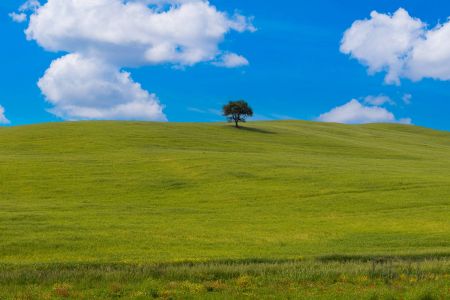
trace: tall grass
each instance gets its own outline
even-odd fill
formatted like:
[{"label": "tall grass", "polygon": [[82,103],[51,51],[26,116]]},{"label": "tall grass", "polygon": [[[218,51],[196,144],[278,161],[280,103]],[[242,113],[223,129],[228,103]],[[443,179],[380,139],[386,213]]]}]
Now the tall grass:
[{"label": "tall grass", "polygon": [[71,298],[83,298],[98,297],[131,299],[142,298],[271,298],[293,297],[298,298],[323,298],[328,297],[345,299],[387,297],[402,299],[419,299],[423,296],[429,296],[433,299],[444,299],[449,296],[450,280],[450,261],[446,258],[423,258],[419,260],[406,257],[391,257],[382,260],[375,258],[369,260],[356,258],[352,260],[296,260],[272,261],[248,260],[205,262],[186,262],[144,265],[132,264],[49,264],[20,266],[14,265],[0,265],[0,297],[11,299],[23,296],[23,292],[34,290],[30,297]]}]

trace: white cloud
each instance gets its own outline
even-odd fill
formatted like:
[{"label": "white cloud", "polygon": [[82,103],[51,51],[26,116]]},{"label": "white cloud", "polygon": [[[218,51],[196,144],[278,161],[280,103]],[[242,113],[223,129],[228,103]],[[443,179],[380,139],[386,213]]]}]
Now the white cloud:
[{"label": "white cloud", "polygon": [[19,13],[13,12],[9,14],[9,15],[14,22],[21,23],[25,22],[27,19],[27,15],[24,13]]},{"label": "white cloud", "polygon": [[18,12],[13,12],[9,14],[9,15],[13,21],[18,23],[22,23],[26,21],[28,17],[27,12],[35,12],[40,6],[40,2],[36,0],[29,0],[22,4],[19,9]]},{"label": "white cloud", "polygon": [[450,37],[450,20],[431,29],[419,19],[411,17],[405,9],[399,9],[393,15],[383,14],[372,12],[370,19],[356,21],[345,33],[341,45],[341,52],[350,55],[361,63],[367,66],[370,73],[386,71],[385,82],[399,84],[402,77],[417,81],[427,77],[440,80],[450,80],[450,45],[448,41]]},{"label": "white cloud", "polygon": [[393,101],[390,97],[383,95],[380,95],[376,96],[368,96],[364,98],[364,103],[367,104],[375,106],[381,106],[387,104],[391,105],[395,105],[395,101]]},{"label": "white cloud", "polygon": [[450,20],[446,23],[438,26],[433,29],[426,32],[423,38],[418,40],[410,54],[405,69],[405,75],[413,80],[420,80],[424,78],[430,78],[442,80],[450,80],[450,46],[448,42],[450,38]]},{"label": "white cloud", "polygon": [[425,25],[420,20],[410,17],[406,10],[400,9],[392,15],[381,14],[373,11],[370,19],[356,21],[352,25],[345,33],[341,45],[341,52],[351,55],[369,68],[369,72],[372,73],[383,71],[387,71],[386,82],[391,83],[398,83],[399,77],[401,73],[408,55],[413,48],[418,39],[422,36]]},{"label": "white cloud", "polygon": [[[98,56],[120,65],[127,66],[167,63],[185,65],[192,65],[200,62],[213,61],[221,52],[218,48],[218,44],[224,39],[224,35],[232,30],[240,32],[255,30],[249,19],[239,15],[230,16],[218,10],[207,1],[200,0],[170,1],[166,0],[154,1],[95,0],[62,1],[56,0],[49,0],[46,4],[40,7],[30,19],[30,23],[26,32],[28,39],[37,41],[39,45],[50,51],[59,51],[74,52],[89,56]],[[167,8],[162,11],[149,4],[155,3]]]},{"label": "white cloud", "polygon": [[23,12],[28,11],[34,12],[35,11],[41,6],[40,2],[36,0],[29,0],[20,6],[19,11]]},{"label": "white cloud", "polygon": [[233,53],[227,53],[220,57],[218,61],[213,63],[217,66],[229,68],[234,68],[249,65],[249,61],[244,57],[240,55]]},{"label": "white cloud", "polygon": [[[231,31],[243,32],[256,30],[251,23],[251,19],[238,14],[232,16],[220,11],[206,0],[83,0],[71,1],[49,0],[41,6],[27,5],[35,10],[30,19],[26,34],[28,40],[34,40],[45,49],[49,51],[70,53],[54,62],[39,82],[40,87],[48,102],[55,106],[50,111],[66,119],[128,119],[165,120],[162,107],[156,97],[143,90],[140,85],[132,81],[128,73],[121,71],[125,67],[137,67],[145,65],[172,64],[178,67],[189,66],[202,62],[214,62],[226,53],[218,48],[226,34]],[[236,56],[234,62],[237,66],[237,56],[243,63],[244,57],[229,53]]]},{"label": "white cloud", "polygon": [[9,124],[10,122],[5,116],[5,110],[0,104],[0,124]]},{"label": "white cloud", "polygon": [[404,104],[408,105],[411,104],[412,99],[412,95],[410,94],[404,94],[402,98]]},{"label": "white cloud", "polygon": [[376,106],[366,106],[361,104],[358,100],[354,99],[349,102],[341,106],[336,107],[330,111],[319,116],[318,121],[327,122],[351,124],[380,123],[396,123],[411,124],[411,119],[396,119],[395,115],[386,109],[382,107]]},{"label": "white cloud", "polygon": [[156,96],[142,89],[140,85],[132,80],[129,73],[117,70],[116,67],[95,59],[82,57],[78,54],[69,54],[53,62],[43,77],[39,80],[38,85],[49,101],[54,107],[50,111],[61,118],[73,120],[90,119],[122,119],[167,121],[162,108]]}]

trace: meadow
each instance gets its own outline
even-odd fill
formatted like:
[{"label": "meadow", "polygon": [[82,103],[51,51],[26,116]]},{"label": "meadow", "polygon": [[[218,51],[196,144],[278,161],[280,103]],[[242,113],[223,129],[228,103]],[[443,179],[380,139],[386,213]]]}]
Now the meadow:
[{"label": "meadow", "polygon": [[74,122],[0,128],[0,299],[98,299],[201,298],[224,299],[236,298],[373,299],[450,299],[450,133],[397,124],[345,125],[295,121],[272,122],[252,122],[238,130],[226,124],[118,122]]}]

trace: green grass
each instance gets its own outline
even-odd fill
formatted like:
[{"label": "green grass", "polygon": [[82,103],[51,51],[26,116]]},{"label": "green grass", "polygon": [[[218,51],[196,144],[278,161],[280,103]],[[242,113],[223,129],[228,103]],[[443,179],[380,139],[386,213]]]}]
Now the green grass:
[{"label": "green grass", "polygon": [[[96,122],[66,123],[0,128],[0,264],[0,298],[56,296],[59,283],[75,297],[107,299],[113,297],[102,291],[119,289],[123,297],[134,298],[152,288],[152,296],[171,297],[239,297],[274,294],[283,297],[349,297],[440,297],[450,291],[448,283],[450,248],[450,133],[403,125],[368,125],[358,126],[288,121],[249,123],[245,129],[238,130],[223,124],[170,124],[126,122]],[[403,277],[408,284],[395,291],[397,277],[371,276],[371,258],[387,256],[398,262],[396,274],[415,263],[423,276],[411,281],[407,271]],[[326,274],[331,265],[338,273],[352,279],[339,289]],[[195,272],[197,268],[226,268],[232,262],[233,276],[209,276],[209,271]],[[310,280],[297,273],[314,263],[322,278]],[[169,266],[181,275],[175,279],[151,271],[162,264]],[[242,276],[251,276],[249,290],[241,289],[238,280]],[[210,294],[205,286],[218,280],[222,288]],[[275,287],[284,279],[295,287],[291,289]],[[180,262],[193,262],[190,271],[185,272]],[[304,287],[309,282],[317,283],[316,293]],[[367,284],[375,289],[351,289],[349,285],[360,288]],[[368,276],[367,282],[355,284],[361,276]],[[348,266],[345,257],[358,258]],[[265,266],[275,272],[264,271]],[[139,265],[149,271],[140,271]]]},{"label": "green grass", "polygon": [[59,265],[43,265],[18,268],[14,266],[0,268],[0,279],[3,283],[1,292],[15,296],[11,299],[45,299],[60,298],[109,299],[113,298],[132,299],[175,298],[227,299],[234,298],[265,299],[312,299],[448,299],[450,286],[449,260],[437,260],[425,261],[396,260],[379,263],[360,261],[335,262],[289,261],[256,261],[192,263],[146,265],[119,264]]}]

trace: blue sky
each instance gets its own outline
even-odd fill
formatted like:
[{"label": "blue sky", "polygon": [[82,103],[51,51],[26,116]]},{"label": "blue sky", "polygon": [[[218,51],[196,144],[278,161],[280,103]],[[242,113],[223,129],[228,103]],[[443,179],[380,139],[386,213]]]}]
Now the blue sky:
[{"label": "blue sky", "polygon": [[[365,97],[383,95],[388,97],[396,104],[385,104],[384,108],[396,116],[396,120],[410,118],[413,124],[446,130],[450,130],[450,82],[445,78],[432,79],[427,76],[416,82],[404,75],[400,85],[385,82],[386,71],[370,75],[367,68],[361,61],[341,52],[340,47],[344,32],[351,27],[354,21],[369,18],[371,10],[392,14],[402,7],[412,16],[419,19],[433,28],[438,22],[445,23],[450,13],[450,5],[443,1],[335,1],[327,0],[305,1],[284,1],[275,6],[272,2],[248,0],[244,1],[212,0],[211,4],[219,10],[232,14],[236,10],[244,16],[253,16],[253,25],[258,31],[232,32],[226,34],[219,48],[244,56],[250,65],[237,68],[219,68],[207,62],[199,62],[192,66],[176,67],[171,63],[152,65],[140,64],[135,67],[121,66],[121,70],[130,72],[133,80],[141,84],[143,89],[156,94],[164,107],[164,113],[168,120],[177,122],[194,121],[219,121],[224,119],[216,113],[226,101],[236,99],[245,99],[253,106],[257,119],[281,119],[288,118],[308,120],[315,120],[321,115],[354,99],[363,103]],[[4,41],[0,50],[0,63],[2,70],[0,77],[0,102],[11,125],[17,125],[64,120],[47,111],[53,106],[45,98],[37,83],[53,61],[66,53],[46,51],[35,41],[27,41],[24,31],[29,24],[13,22],[8,14],[18,9],[25,1],[5,0],[0,4],[0,34]],[[412,95],[409,105],[402,100],[405,95]]]}]

